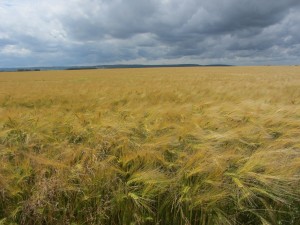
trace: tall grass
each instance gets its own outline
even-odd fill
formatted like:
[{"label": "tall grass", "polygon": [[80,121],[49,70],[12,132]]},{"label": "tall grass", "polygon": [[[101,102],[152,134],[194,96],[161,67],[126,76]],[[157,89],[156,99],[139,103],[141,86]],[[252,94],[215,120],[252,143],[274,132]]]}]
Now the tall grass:
[{"label": "tall grass", "polygon": [[172,224],[176,225],[193,224],[206,225],[221,224],[300,224],[300,67],[232,67],[228,68],[184,68],[128,69],[83,71],[0,73],[0,224]]}]

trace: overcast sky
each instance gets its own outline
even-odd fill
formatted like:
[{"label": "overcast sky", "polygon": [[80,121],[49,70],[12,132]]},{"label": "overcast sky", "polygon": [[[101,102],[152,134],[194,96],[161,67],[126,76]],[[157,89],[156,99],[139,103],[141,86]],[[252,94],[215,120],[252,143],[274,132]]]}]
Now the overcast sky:
[{"label": "overcast sky", "polygon": [[300,64],[300,0],[125,0],[0,0],[0,67],[47,66],[72,65],[91,65],[120,63],[125,64],[139,63],[144,64],[188,63],[209,64],[223,63],[240,65],[285,64]]}]

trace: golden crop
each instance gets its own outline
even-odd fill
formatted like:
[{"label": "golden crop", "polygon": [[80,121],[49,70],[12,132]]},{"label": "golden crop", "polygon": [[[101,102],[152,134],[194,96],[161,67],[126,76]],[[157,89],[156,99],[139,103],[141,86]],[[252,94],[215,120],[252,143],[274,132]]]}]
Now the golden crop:
[{"label": "golden crop", "polygon": [[205,225],[224,224],[300,224],[300,67],[223,67],[128,69],[0,73],[0,224],[168,224],[172,225],[197,224]]}]

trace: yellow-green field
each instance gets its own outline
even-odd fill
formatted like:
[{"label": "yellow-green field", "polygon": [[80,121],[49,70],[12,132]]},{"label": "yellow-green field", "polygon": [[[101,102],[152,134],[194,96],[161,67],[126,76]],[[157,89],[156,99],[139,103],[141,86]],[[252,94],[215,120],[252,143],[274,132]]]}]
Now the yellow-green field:
[{"label": "yellow-green field", "polygon": [[146,224],[179,225],[197,224],[201,225],[276,224],[300,224],[300,67],[229,67],[126,69],[5,73],[0,73],[0,224]]}]

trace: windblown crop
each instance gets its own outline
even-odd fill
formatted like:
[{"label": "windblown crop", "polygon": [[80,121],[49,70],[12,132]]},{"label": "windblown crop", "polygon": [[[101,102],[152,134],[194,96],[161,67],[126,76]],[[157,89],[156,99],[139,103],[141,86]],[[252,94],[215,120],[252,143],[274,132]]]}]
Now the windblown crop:
[{"label": "windblown crop", "polygon": [[227,67],[223,68],[180,68],[134,69],[8,73],[0,73],[0,224],[161,224],[179,225],[190,224],[208,225],[269,224],[300,224],[300,67]]}]

